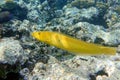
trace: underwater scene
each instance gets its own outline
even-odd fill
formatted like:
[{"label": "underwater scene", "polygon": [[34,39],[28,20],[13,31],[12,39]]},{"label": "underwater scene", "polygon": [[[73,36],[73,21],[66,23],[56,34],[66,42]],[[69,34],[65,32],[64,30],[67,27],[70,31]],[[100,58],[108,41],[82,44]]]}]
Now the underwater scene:
[{"label": "underwater scene", "polygon": [[120,80],[120,0],[0,0],[0,80]]}]

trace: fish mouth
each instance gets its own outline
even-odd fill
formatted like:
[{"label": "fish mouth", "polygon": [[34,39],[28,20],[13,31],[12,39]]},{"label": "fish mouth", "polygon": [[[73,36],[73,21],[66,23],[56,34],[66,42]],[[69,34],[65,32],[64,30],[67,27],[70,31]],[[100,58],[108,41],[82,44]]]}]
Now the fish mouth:
[{"label": "fish mouth", "polygon": [[32,36],[36,38],[37,34],[36,33],[38,32],[32,32],[31,35]]}]

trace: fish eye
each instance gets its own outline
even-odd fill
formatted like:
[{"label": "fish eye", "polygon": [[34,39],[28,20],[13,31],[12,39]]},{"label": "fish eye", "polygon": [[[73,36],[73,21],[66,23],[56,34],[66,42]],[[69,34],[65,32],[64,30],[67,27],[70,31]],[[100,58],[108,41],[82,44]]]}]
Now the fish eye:
[{"label": "fish eye", "polygon": [[38,35],[41,35],[41,32],[39,32]]}]

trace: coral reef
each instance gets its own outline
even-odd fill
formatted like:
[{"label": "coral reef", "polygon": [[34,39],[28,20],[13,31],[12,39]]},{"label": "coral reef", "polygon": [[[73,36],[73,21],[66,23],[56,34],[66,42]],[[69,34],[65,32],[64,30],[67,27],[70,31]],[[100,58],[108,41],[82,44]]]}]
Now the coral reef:
[{"label": "coral reef", "polygon": [[118,13],[120,16],[120,7],[118,6],[117,5],[114,9],[114,11]]},{"label": "coral reef", "polygon": [[87,8],[94,5],[95,1],[94,3],[94,0],[75,0],[71,2],[71,7],[83,8]]},{"label": "coral reef", "polygon": [[0,12],[0,23],[3,23],[8,21],[12,19],[12,14],[11,13],[7,11],[2,11],[4,12]]},{"label": "coral reef", "polygon": [[[11,38],[12,39],[8,38],[3,38],[5,39],[1,39],[0,46],[0,77],[7,77],[5,75],[10,72],[17,72],[19,69],[21,65],[23,65],[28,58],[27,56],[28,54],[24,52],[24,51],[20,44],[17,40],[14,40]],[[17,68],[14,68],[15,67]]]},{"label": "coral reef", "polygon": [[9,1],[4,4],[0,5],[1,11],[1,12],[4,11],[8,11],[12,16],[10,17],[13,17],[17,19],[24,20],[26,17],[27,19],[27,9],[24,7],[19,6],[16,2],[10,1]]},{"label": "coral reef", "polygon": [[[45,80],[49,79],[54,80],[64,80],[62,79],[69,80],[120,80],[119,73],[120,75],[120,47],[117,46],[120,44],[120,10],[119,8],[120,4],[120,0],[0,0],[0,80]],[[47,31],[55,31],[63,33],[84,41],[91,43],[104,45],[105,46],[109,46],[117,48],[116,56],[107,56],[103,55],[97,56],[77,56],[72,54],[68,52],[35,40],[30,34],[34,31]]]},{"label": "coral reef", "polygon": [[102,80],[109,79],[109,78],[112,79],[116,79],[114,80],[120,79],[119,77],[118,77],[114,74],[116,69],[117,71],[116,75],[120,73],[119,69],[117,69],[115,64],[110,60],[108,59],[104,59],[104,61],[102,60],[103,58],[100,60],[96,59],[98,58],[90,57],[83,57],[77,56],[69,60],[67,60],[63,62],[58,61],[58,60],[51,56],[50,55],[49,62],[46,64],[39,62],[36,64],[32,72],[33,73],[34,73],[33,75],[29,74],[31,75],[26,75],[29,79],[30,80],[34,80],[39,79],[37,80],[46,79],[44,80],[48,79],[57,80],[61,79],[64,80],[64,79],[67,80],[73,80],[71,79],[77,80],[75,79],[80,80],[88,80],[86,79],[90,80],[94,80],[93,79],[97,80],[102,79]]}]

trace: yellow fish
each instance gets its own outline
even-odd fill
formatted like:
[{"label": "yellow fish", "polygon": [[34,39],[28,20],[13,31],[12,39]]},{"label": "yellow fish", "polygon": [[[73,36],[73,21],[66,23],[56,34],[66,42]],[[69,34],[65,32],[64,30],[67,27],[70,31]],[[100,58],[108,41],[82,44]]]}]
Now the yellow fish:
[{"label": "yellow fish", "polygon": [[115,55],[116,53],[116,48],[112,47],[107,47],[100,45],[90,43],[80,40],[73,38],[70,36],[56,32],[46,31],[40,31],[36,32],[33,32],[32,35],[33,37],[40,41],[56,47],[70,52],[73,52],[73,54],[80,55],[88,55],[92,56],[97,55],[103,55],[101,54],[108,55]]}]

